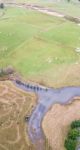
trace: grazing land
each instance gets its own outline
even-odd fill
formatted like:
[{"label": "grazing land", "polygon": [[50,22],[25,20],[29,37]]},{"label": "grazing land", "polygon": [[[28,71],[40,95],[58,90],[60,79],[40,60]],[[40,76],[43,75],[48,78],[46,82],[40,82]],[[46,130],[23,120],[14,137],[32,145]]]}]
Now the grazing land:
[{"label": "grazing land", "polygon": [[[70,79],[71,77],[73,81],[73,85],[74,83],[78,84],[80,82],[77,79],[79,71],[80,63],[80,56],[78,52],[76,52],[76,50],[80,45],[80,26],[76,24],[57,17],[55,17],[37,12],[36,11],[28,10],[21,8],[16,8],[12,7],[14,8],[7,8],[4,10],[4,14],[0,19],[0,67],[4,67],[8,65],[12,65],[13,66],[23,75],[28,79],[35,80],[39,82],[46,81],[46,84],[52,85],[52,83],[57,86],[58,81],[63,83],[61,84],[65,84],[67,80],[72,80]],[[71,76],[73,69],[77,69],[75,70],[74,71],[74,77]],[[59,79],[63,77],[62,81]],[[69,79],[68,77],[70,74],[70,78]]]}]

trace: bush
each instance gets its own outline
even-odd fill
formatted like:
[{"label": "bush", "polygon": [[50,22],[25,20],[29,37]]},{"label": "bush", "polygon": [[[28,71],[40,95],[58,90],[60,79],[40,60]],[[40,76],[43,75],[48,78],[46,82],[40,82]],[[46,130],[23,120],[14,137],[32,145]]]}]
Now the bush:
[{"label": "bush", "polygon": [[68,134],[68,138],[74,140],[76,140],[79,135],[79,131],[76,129],[71,129],[69,133]]},{"label": "bush", "polygon": [[66,18],[66,19],[76,23],[80,23],[80,19],[78,18],[73,17],[68,15],[65,15],[64,18]]},{"label": "bush", "polygon": [[76,146],[76,140],[68,139],[65,140],[65,145],[63,146],[65,146],[67,150],[75,150]]},{"label": "bush", "polygon": [[72,130],[73,128],[77,128],[80,127],[80,120],[75,120],[77,121],[72,122],[71,126]]},{"label": "bush", "polygon": [[5,75],[3,69],[0,69],[0,77],[3,77]]},{"label": "bush", "polygon": [[0,71],[0,77],[2,77],[10,75],[14,73],[14,69],[12,67],[8,67],[6,68],[1,68]]},{"label": "bush", "polygon": [[0,5],[1,10],[2,9],[4,8],[4,4],[2,2]]},{"label": "bush", "polygon": [[80,132],[78,128],[80,127],[80,120],[72,122],[70,130],[67,136],[67,140],[66,138],[64,145],[67,150],[75,150],[77,145],[77,139],[80,135]]}]

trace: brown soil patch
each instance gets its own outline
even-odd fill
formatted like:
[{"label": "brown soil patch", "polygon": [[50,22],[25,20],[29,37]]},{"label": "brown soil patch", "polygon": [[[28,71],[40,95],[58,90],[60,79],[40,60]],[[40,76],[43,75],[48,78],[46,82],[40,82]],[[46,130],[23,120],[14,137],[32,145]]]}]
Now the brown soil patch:
[{"label": "brown soil patch", "polygon": [[43,121],[43,126],[44,132],[49,141],[51,146],[53,150],[65,150],[64,145],[64,141],[66,137],[68,129],[69,129],[69,126],[73,120],[78,119],[80,119],[80,101],[78,100],[75,101],[71,104],[64,106],[58,105],[60,104],[55,104],[49,112],[48,112]]}]

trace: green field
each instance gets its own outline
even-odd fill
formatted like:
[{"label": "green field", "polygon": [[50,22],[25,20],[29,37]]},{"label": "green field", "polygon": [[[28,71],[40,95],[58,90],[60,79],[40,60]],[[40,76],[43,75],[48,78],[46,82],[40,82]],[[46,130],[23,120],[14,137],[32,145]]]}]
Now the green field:
[{"label": "green field", "polygon": [[[6,9],[2,11],[5,11],[5,15],[3,15],[0,19],[0,67],[4,67],[10,65],[14,66],[16,69],[18,71],[28,79],[30,79],[38,81],[42,81],[46,82],[46,79],[48,84],[51,84],[52,82],[56,83],[53,85],[57,85],[58,80],[59,81],[61,75],[61,78],[65,76],[67,70],[71,70],[74,64],[75,69],[77,65],[79,67],[80,60],[80,56],[79,54],[75,52],[75,48],[80,47],[80,27],[76,24],[62,19],[37,12],[36,11],[28,10],[20,8],[6,8]],[[75,81],[77,85],[77,76],[73,77],[73,81],[75,77]],[[68,82],[65,78],[63,83],[61,84],[65,84],[66,80]],[[0,14],[2,13],[0,9]]]}]

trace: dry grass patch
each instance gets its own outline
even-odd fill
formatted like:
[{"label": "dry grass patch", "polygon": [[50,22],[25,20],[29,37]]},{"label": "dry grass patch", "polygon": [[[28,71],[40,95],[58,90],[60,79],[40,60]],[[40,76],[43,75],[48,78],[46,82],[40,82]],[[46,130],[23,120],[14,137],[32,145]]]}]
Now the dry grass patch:
[{"label": "dry grass patch", "polygon": [[4,150],[2,149],[9,150],[25,150],[25,149],[29,150],[29,141],[26,129],[27,127],[25,120],[25,116],[30,114],[31,110],[32,110],[32,106],[36,104],[36,96],[35,98],[34,94],[29,94],[21,90],[20,90],[13,85],[10,81],[0,81],[0,150]]}]

